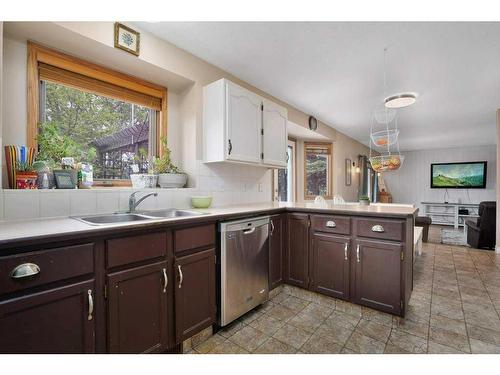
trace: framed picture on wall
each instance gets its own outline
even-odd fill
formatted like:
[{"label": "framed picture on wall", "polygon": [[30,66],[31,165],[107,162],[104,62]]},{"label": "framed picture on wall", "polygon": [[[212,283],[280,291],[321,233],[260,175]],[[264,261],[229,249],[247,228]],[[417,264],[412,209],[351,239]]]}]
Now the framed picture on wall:
[{"label": "framed picture on wall", "polygon": [[115,48],[121,49],[137,56],[139,55],[140,49],[140,33],[120,23],[116,22],[114,32],[114,44]]},{"label": "framed picture on wall", "polygon": [[345,185],[347,186],[351,186],[352,180],[351,181],[352,175],[352,164],[351,159],[345,159]]}]

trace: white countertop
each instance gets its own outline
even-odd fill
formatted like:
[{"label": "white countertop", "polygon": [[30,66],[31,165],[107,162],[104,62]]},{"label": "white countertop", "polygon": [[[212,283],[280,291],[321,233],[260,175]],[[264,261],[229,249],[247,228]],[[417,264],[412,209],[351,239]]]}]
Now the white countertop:
[{"label": "white countertop", "polygon": [[109,231],[115,228],[133,227],[138,228],[161,223],[171,222],[180,223],[184,221],[202,220],[210,218],[221,218],[228,216],[243,215],[247,214],[251,215],[272,210],[278,210],[284,208],[303,210],[323,211],[331,213],[377,216],[406,217],[416,214],[417,209],[410,206],[383,204],[374,204],[367,206],[355,204],[331,205],[333,204],[319,205],[312,203],[273,203],[239,205],[204,209],[190,209],[205,213],[200,216],[179,217],[166,219],[154,219],[141,221],[100,225],[90,225],[69,217],[49,218],[44,218],[32,220],[0,221],[0,244],[17,240],[29,239],[79,233],[85,234],[102,231]]}]

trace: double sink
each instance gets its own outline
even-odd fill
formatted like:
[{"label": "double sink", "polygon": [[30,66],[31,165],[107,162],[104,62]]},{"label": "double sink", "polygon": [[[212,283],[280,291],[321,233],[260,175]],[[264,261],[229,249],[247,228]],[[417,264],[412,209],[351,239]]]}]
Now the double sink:
[{"label": "double sink", "polygon": [[73,217],[72,218],[91,225],[101,225],[121,223],[142,221],[183,217],[187,217],[204,215],[205,213],[190,210],[170,209],[163,209],[165,210],[143,211],[132,212],[96,215]]}]

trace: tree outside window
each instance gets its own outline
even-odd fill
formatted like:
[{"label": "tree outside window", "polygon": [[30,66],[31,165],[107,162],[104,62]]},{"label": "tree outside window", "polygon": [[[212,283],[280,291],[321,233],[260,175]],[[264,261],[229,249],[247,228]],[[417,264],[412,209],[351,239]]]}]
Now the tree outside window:
[{"label": "tree outside window", "polygon": [[331,184],[332,178],[331,173],[332,165],[332,145],[324,143],[306,143],[304,144],[305,150],[304,155],[305,199],[313,199],[318,195],[331,200],[332,194],[332,188]]}]

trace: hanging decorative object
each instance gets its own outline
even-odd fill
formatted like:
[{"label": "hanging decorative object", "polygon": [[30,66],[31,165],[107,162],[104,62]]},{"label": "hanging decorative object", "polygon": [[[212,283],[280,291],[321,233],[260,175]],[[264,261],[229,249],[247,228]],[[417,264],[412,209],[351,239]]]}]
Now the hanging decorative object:
[{"label": "hanging decorative object", "polygon": [[[378,173],[382,172],[398,170],[402,165],[405,157],[400,153],[399,146],[399,133],[396,110],[387,105],[387,99],[383,108],[374,110],[370,133],[370,163],[373,170]],[[386,97],[387,84],[386,79],[386,61],[387,47],[384,50],[384,97]],[[372,156],[372,145],[379,151],[380,155],[376,156]]]}]

